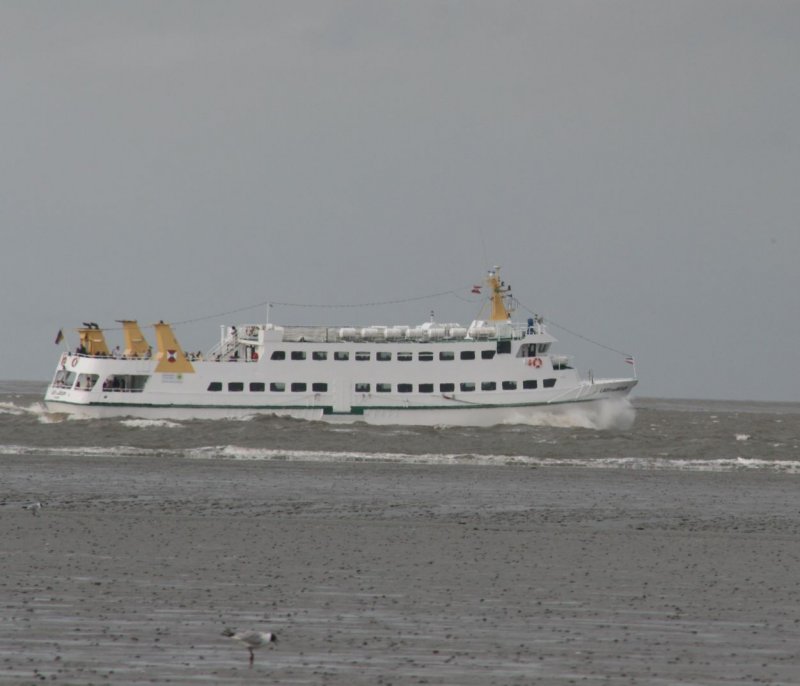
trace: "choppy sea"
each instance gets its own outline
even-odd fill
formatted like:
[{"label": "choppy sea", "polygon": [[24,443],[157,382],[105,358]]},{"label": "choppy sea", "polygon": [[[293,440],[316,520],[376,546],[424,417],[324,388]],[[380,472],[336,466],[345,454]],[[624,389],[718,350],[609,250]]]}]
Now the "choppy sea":
[{"label": "choppy sea", "polygon": [[45,383],[0,380],[0,460],[3,455],[78,455],[117,460],[130,456],[159,458],[165,456],[209,460],[255,460],[349,462],[370,461],[433,464],[519,464],[600,469],[727,471],[752,470],[800,474],[800,403],[769,403],[635,398],[591,415],[577,407],[573,415],[546,418],[536,425],[502,425],[489,428],[408,427],[372,426],[361,423],[341,425],[257,415],[238,420],[148,420],[128,418],[86,420],[47,412],[42,402]]}]

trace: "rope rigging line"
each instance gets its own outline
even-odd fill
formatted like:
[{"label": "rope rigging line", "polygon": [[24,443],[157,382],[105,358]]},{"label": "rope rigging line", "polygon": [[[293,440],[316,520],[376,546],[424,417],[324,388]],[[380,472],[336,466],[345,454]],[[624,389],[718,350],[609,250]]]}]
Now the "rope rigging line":
[{"label": "rope rigging line", "polygon": [[[576,337],[609,351],[627,358],[633,358],[632,354],[621,351],[617,349],[594,340],[576,332],[562,325],[548,317],[547,322]],[[531,315],[536,316],[536,314],[523,303],[517,300],[518,304]]]},{"label": "rope rigging line", "polygon": [[297,303],[268,300],[248,306],[228,311],[191,319],[180,321],[172,323],[176,326],[203,321],[268,306],[275,306],[320,309],[353,309],[398,304],[413,302],[450,295],[458,297],[457,291],[453,289],[424,295],[407,298],[361,303],[329,304]]}]

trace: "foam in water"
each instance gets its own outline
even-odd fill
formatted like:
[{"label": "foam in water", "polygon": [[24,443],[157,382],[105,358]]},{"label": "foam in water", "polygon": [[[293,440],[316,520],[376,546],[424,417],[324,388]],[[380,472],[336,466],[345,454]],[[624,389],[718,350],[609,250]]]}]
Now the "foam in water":
[{"label": "foam in water", "polygon": [[628,398],[615,398],[590,403],[580,404],[560,405],[554,406],[551,412],[542,409],[532,416],[520,414],[509,417],[503,424],[524,424],[530,426],[544,426],[560,428],[581,428],[597,430],[628,430],[633,426],[635,418],[635,411]]},{"label": "foam in water", "polygon": [[155,427],[164,428],[183,428],[183,425],[176,422],[160,419],[125,419],[119,422],[125,426],[133,428],[151,428]]},{"label": "foam in water", "polygon": [[48,447],[14,445],[0,445],[0,455],[46,455],[108,457],[171,457],[197,459],[222,459],[256,461],[351,463],[363,462],[440,465],[482,465],[489,466],[518,465],[534,467],[555,467],[605,469],[624,469],[649,471],[672,470],[703,472],[723,472],[755,470],[793,474],[800,474],[800,460],[769,460],[739,457],[710,459],[679,459],[663,457],[569,458],[552,458],[521,455],[428,453],[424,454],[378,452],[297,450],[253,448],[230,445],[166,449],[139,448],[131,446],[104,446]]}]

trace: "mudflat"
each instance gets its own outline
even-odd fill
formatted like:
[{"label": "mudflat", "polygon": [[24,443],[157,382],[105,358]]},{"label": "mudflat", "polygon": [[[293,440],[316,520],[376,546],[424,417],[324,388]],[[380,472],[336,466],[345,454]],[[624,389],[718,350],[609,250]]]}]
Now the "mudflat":
[{"label": "mudflat", "polygon": [[[675,471],[252,461],[21,455],[2,457],[2,506],[0,510],[0,683],[139,684],[518,684],[619,683],[642,684],[800,684],[800,476],[759,472],[695,473]],[[251,669],[246,648],[221,635],[227,627],[277,632],[279,642],[257,652]],[[33,499],[44,505],[37,516],[22,506]]]}]

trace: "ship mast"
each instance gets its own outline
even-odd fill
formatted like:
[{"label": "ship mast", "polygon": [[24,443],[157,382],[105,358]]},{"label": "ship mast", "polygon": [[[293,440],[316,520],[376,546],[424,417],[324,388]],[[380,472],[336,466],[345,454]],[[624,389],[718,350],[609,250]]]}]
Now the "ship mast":
[{"label": "ship mast", "polygon": [[492,308],[490,321],[508,321],[513,310],[511,291],[511,286],[500,280],[500,266],[495,266],[488,274],[486,281],[491,293],[491,302]]}]

